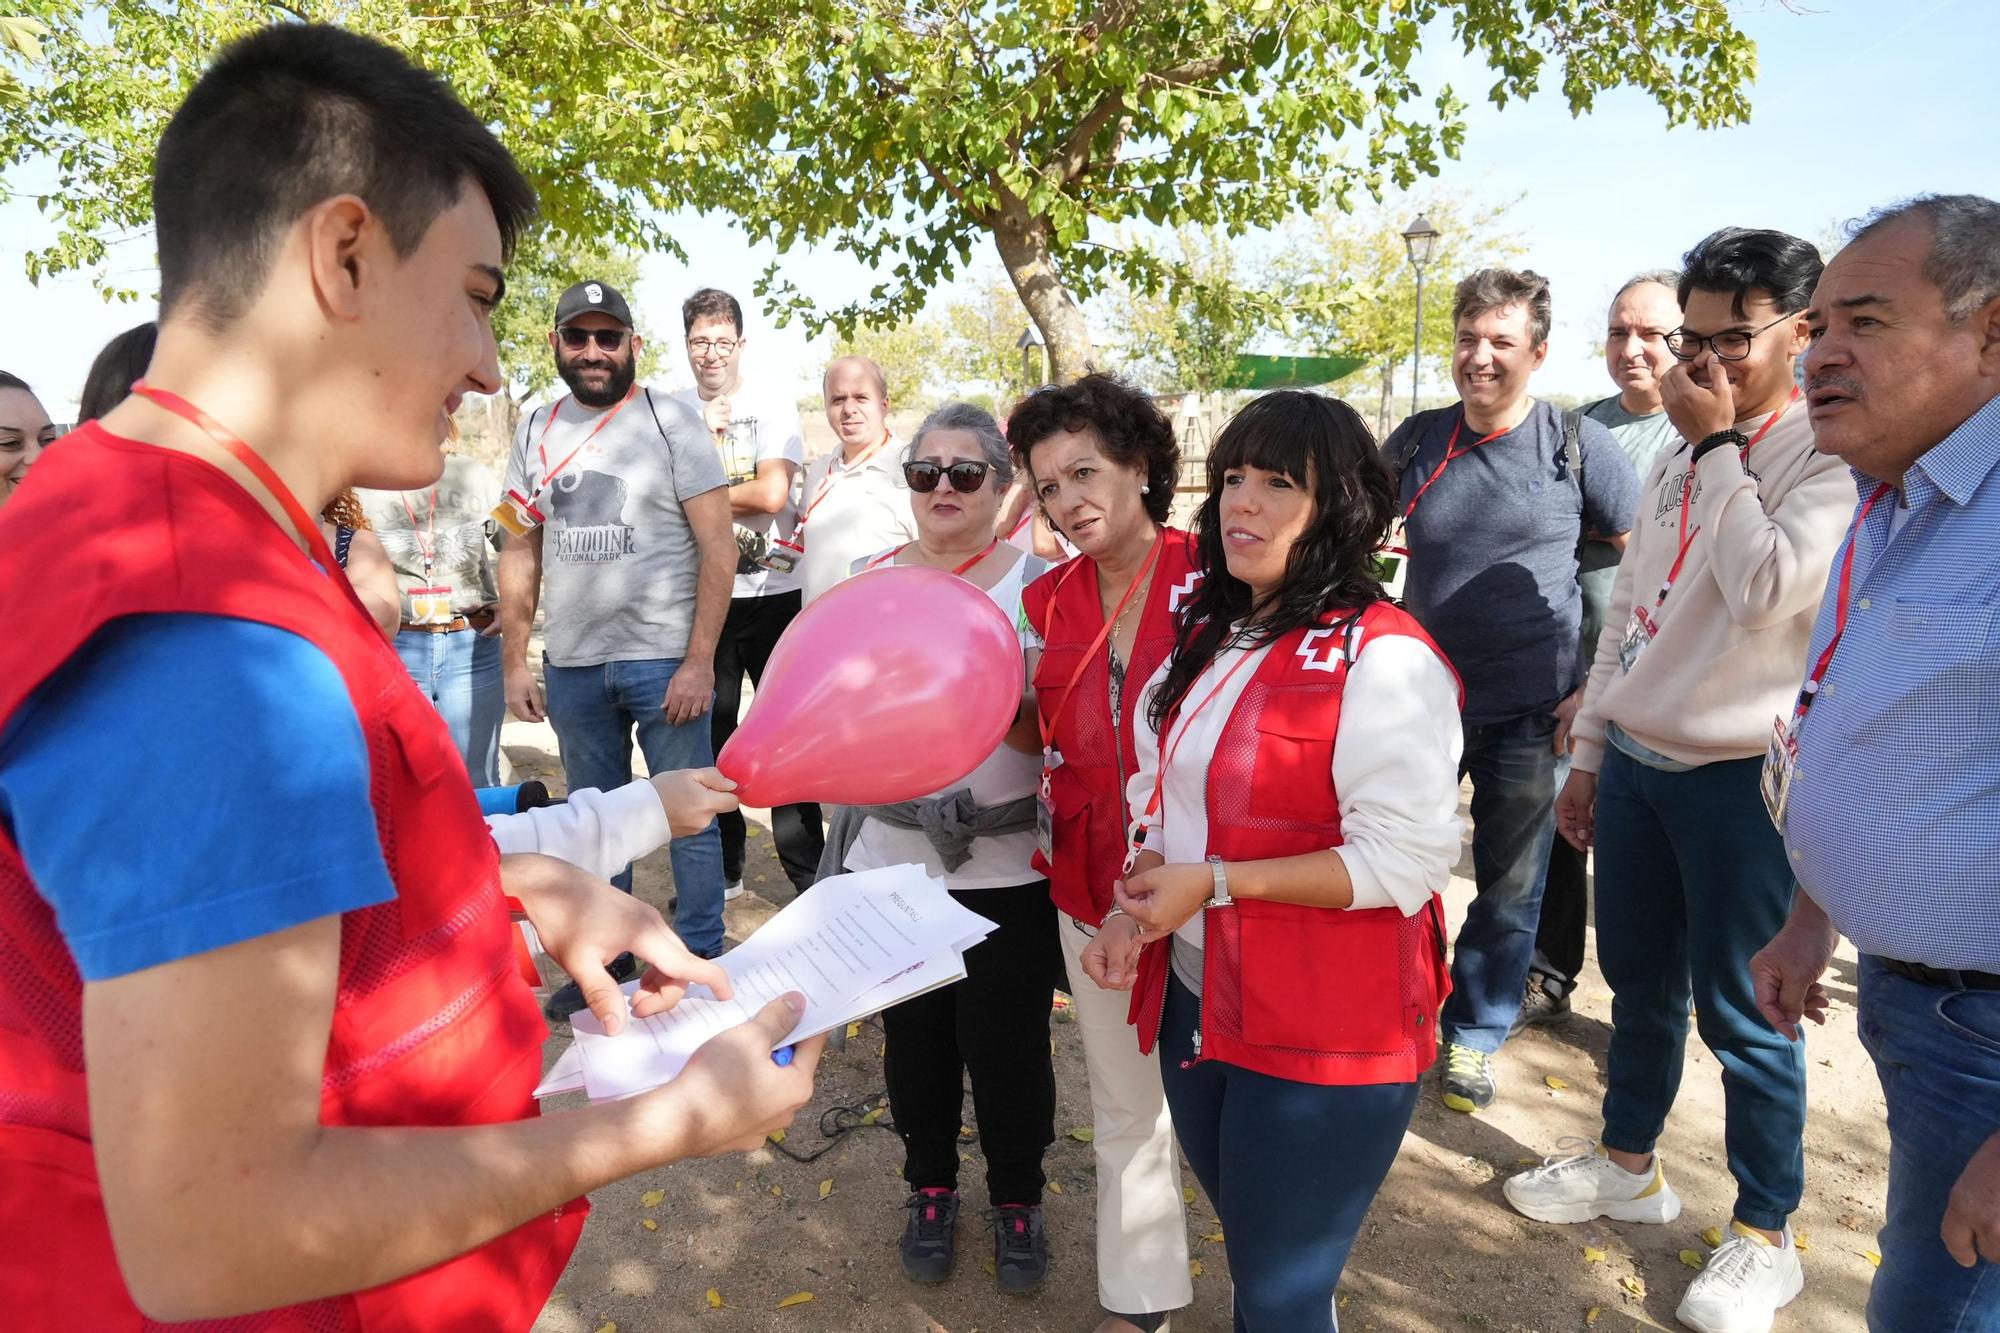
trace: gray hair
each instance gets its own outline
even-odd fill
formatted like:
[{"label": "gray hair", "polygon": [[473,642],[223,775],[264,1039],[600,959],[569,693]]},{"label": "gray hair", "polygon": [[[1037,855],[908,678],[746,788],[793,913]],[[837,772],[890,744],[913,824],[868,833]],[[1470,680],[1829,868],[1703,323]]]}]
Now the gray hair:
[{"label": "gray hair", "polygon": [[1637,286],[1651,284],[1663,286],[1671,293],[1676,293],[1682,275],[1676,270],[1659,269],[1639,273],[1626,280],[1615,292],[1610,304],[1613,308],[1623,296]]},{"label": "gray hair", "polygon": [[1850,242],[1862,240],[1904,219],[1915,218],[1928,223],[1934,234],[1921,275],[1940,289],[1948,318],[1957,325],[2000,295],[2000,204],[1980,196],[1927,194],[1909,198],[1871,212],[1864,218],[1850,222],[1846,228]]},{"label": "gray hair", "polygon": [[1520,305],[1527,311],[1531,345],[1538,346],[1547,342],[1552,325],[1550,288],[1547,279],[1533,270],[1512,270],[1497,267],[1479,270],[1462,279],[1456,287],[1453,311],[1454,324],[1465,318],[1475,318],[1490,311]]},{"label": "gray hair", "polygon": [[938,408],[925,417],[914,433],[905,453],[905,461],[914,461],[927,433],[937,430],[955,430],[970,433],[978,443],[983,455],[1001,490],[1012,483],[1014,471],[1010,449],[993,415],[975,404],[953,401]]}]

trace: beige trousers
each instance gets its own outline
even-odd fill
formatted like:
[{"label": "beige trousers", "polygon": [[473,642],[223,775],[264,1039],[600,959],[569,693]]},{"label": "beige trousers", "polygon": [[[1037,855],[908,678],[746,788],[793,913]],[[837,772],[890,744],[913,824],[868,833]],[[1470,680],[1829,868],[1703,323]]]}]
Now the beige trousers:
[{"label": "beige trousers", "polygon": [[1082,1037],[1092,1103],[1097,1191],[1097,1266],[1100,1304],[1109,1312],[1128,1314],[1175,1310],[1193,1301],[1177,1148],[1155,1055],[1141,1055],[1135,1030],[1126,1021],[1131,992],[1101,990],[1084,973],[1079,959],[1091,936],[1090,929],[1061,911],[1056,917],[1078,1026]]}]

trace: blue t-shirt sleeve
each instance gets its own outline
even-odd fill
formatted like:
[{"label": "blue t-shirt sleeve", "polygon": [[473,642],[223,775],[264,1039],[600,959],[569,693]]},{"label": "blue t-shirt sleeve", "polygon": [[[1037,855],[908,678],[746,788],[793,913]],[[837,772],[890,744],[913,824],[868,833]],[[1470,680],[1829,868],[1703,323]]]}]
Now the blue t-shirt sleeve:
[{"label": "blue t-shirt sleeve", "polygon": [[1632,462],[1606,426],[1586,416],[1579,424],[1578,447],[1584,464],[1583,481],[1585,493],[1583,499],[1586,523],[1591,531],[1612,537],[1630,531],[1639,498],[1640,482]]},{"label": "blue t-shirt sleeve", "polygon": [[387,900],[396,893],[383,858],[370,797],[370,769],[360,722],[332,660],[299,636],[272,626],[222,617],[178,614],[134,617],[108,625],[26,701],[0,738],[0,815],[56,920],[85,981],[108,979]]}]

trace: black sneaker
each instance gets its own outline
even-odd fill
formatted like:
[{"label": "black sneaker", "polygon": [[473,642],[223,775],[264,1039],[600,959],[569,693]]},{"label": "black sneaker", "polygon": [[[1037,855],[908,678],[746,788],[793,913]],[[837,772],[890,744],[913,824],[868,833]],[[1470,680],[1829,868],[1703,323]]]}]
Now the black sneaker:
[{"label": "black sneaker", "polygon": [[1510,1029],[1510,1035],[1530,1026],[1554,1024],[1567,1019],[1572,1013],[1571,1001],[1566,991],[1553,988],[1560,985],[1539,973],[1530,972],[1525,985],[1523,999],[1518,1014]]},{"label": "black sneaker", "polygon": [[1452,1042],[1448,1048],[1446,1069],[1442,1081],[1442,1099],[1447,1108],[1466,1113],[1486,1108],[1495,1099],[1495,1088],[1488,1055]]},{"label": "black sneaker", "polygon": [[[553,1023],[567,1023],[572,1014],[587,1007],[577,982],[572,979],[556,990],[542,1006],[545,1019]],[[615,981],[621,984],[638,974],[639,964],[630,952],[619,955],[607,965],[607,970]]]},{"label": "black sneaker", "polygon": [[1047,1282],[1049,1261],[1041,1206],[1037,1205],[1002,1205],[989,1210],[989,1223],[994,1229],[996,1278],[1001,1291],[1011,1294],[1028,1294],[1039,1290]]},{"label": "black sneaker", "polygon": [[960,1199],[954,1189],[924,1188],[911,1193],[906,1203],[908,1215],[900,1246],[901,1263],[906,1274],[913,1281],[928,1284],[942,1283],[949,1278],[955,1254],[955,1225]]}]

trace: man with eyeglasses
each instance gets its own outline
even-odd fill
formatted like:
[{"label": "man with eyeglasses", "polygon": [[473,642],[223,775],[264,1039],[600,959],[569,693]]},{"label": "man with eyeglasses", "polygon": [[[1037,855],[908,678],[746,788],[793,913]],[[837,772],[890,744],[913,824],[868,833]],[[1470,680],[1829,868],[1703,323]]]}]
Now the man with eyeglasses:
[{"label": "man with eyeglasses", "polygon": [[[516,433],[497,519],[515,534],[499,558],[503,673],[508,704],[515,717],[554,725],[570,790],[613,790],[630,782],[634,731],[650,773],[709,765],[713,757],[709,717],[715,686],[714,660],[737,562],[726,476],[708,427],[685,403],[636,383],[636,359],[643,345],[624,297],[606,283],[579,281],[560,296],[549,344],[568,393],[527,413]],[[713,826],[670,843],[677,930],[689,950],[705,958],[723,952],[721,838]],[[526,656],[538,600],[544,613],[544,686],[537,685]],[[544,1010],[556,1022],[583,1006],[573,981],[553,994]],[[637,968],[630,955],[621,955],[608,968],[622,982]],[[630,893],[630,866],[612,881]]]},{"label": "man with eyeglasses", "polygon": [[[737,727],[744,673],[756,687],[779,637],[802,607],[794,539],[798,522],[798,478],[804,464],[802,423],[794,398],[777,383],[744,376],[743,310],[732,294],[704,287],[683,302],[683,325],[694,386],[674,396],[703,417],[722,457],[737,548],[733,594],[717,646],[715,700],[711,726],[713,749],[719,753]],[[797,891],[811,887],[825,843],[820,808],[808,802],[772,810],[773,837],[782,866]],[[741,895],[748,826],[739,811],[719,817],[726,900]]]},{"label": "man with eyeglasses", "polygon": [[822,379],[827,418],[840,446],[812,463],[803,486],[797,543],[802,547],[803,600],[807,605],[847,575],[853,561],[917,539],[909,489],[900,468],[904,443],[894,438],[888,424],[890,401],[886,379],[878,364],[863,356],[844,356],[830,363]]},{"label": "man with eyeglasses", "polygon": [[1725,1110],[1722,1136],[1737,1189],[1729,1229],[1677,1309],[1682,1324],[1711,1333],[1765,1330],[1804,1281],[1787,1220],[1802,1199],[1805,1092],[1804,1047],[1759,1014],[1748,963],[1785,921],[1796,893],[1792,869],[1758,792],[1773,719],[1796,694],[1808,638],[1855,493],[1840,461],[1817,452],[1793,370],[1807,343],[1806,307],[1823,266],[1812,244],[1777,231],[1723,228],[1689,251],[1677,292],[1685,314],[1666,342],[1678,362],[1661,380],[1662,401],[1681,438],[1651,463],[1577,721],[1572,770],[1556,805],[1559,831],[1578,851],[1596,847],[1596,955],[1614,998],[1601,1138],[1508,1181],[1504,1193],[1516,1210],[1544,1222],[1673,1222],[1681,1209],[1655,1148],[1677,1095],[1692,1002],[1699,1034],[1720,1065]]},{"label": "man with eyeglasses", "polygon": [[[1582,416],[1604,424],[1641,478],[1662,447],[1680,440],[1661,400],[1661,381],[1674,360],[1665,338],[1682,324],[1675,271],[1652,271],[1630,278],[1615,294],[1608,314],[1605,365],[1619,392],[1583,407]],[[1588,857],[1558,837],[1552,844],[1541,904],[1534,954],[1515,1028],[1561,1021],[1571,1013],[1571,997],[1585,959],[1588,906]],[[1578,579],[1583,603],[1580,652],[1587,663],[1603,627],[1622,548],[1593,537],[1580,550]]]}]

